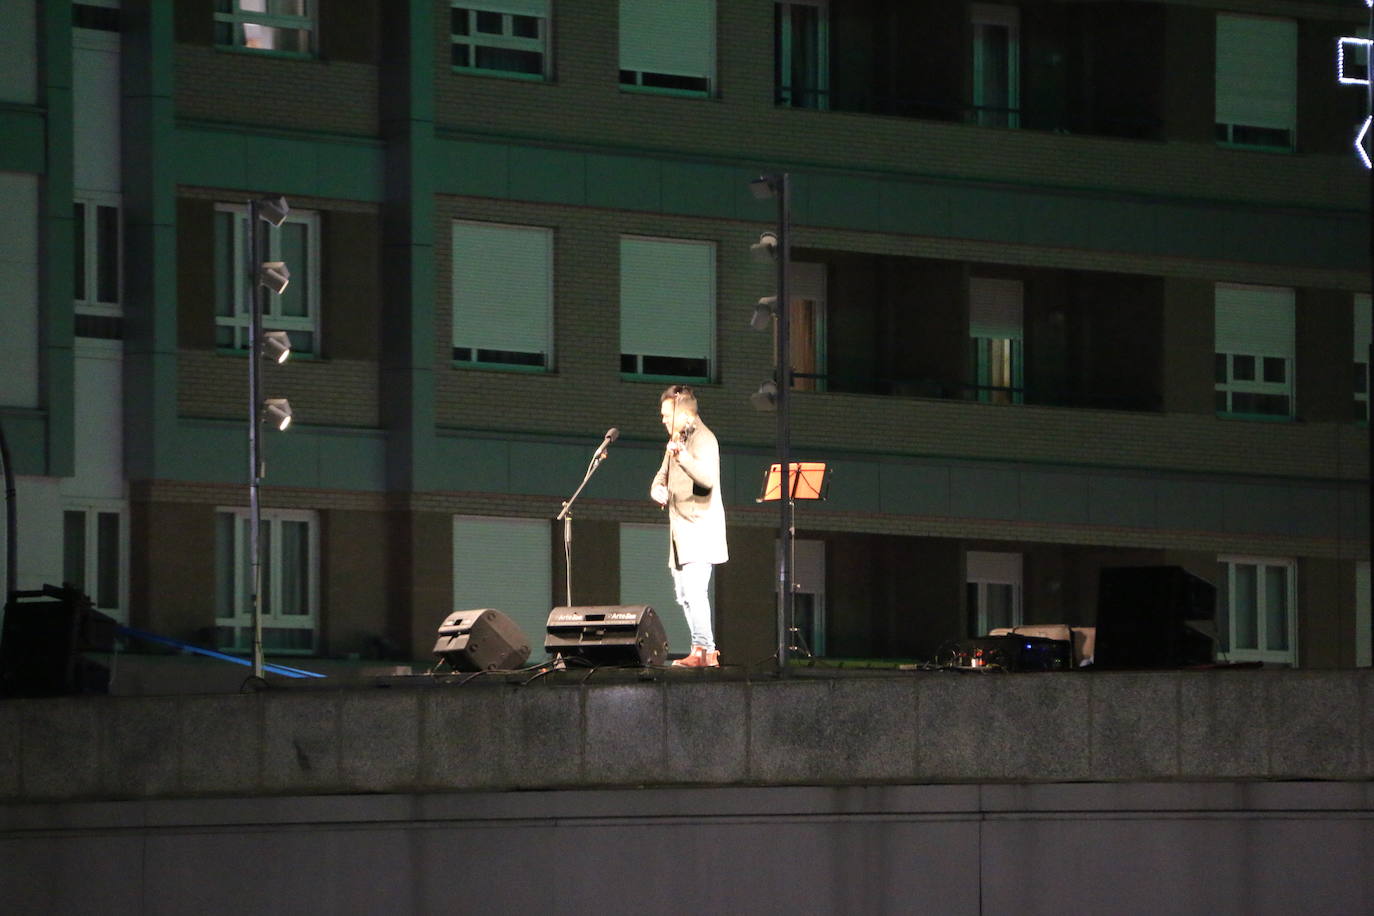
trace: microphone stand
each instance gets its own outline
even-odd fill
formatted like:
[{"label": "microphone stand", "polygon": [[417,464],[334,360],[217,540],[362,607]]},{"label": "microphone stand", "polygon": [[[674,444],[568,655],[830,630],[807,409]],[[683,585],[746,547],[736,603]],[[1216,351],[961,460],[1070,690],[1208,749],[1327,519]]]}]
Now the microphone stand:
[{"label": "microphone stand", "polygon": [[563,521],[563,532],[565,567],[565,590],[566,606],[572,607],[571,580],[572,553],[571,510],[573,504],[607,455],[609,444],[618,436],[618,430],[612,430],[616,435],[609,434],[595,452],[581,482],[571,496],[564,502],[556,520]]}]

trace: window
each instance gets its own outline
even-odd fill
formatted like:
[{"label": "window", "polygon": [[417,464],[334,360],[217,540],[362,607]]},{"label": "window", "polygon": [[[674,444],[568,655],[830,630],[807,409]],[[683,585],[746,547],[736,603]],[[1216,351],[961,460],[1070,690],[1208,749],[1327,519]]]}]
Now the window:
[{"label": "window", "polygon": [[1292,20],[1219,14],[1216,21],[1215,119],[1217,142],[1232,146],[1291,151],[1295,146],[1297,63],[1297,26]]},{"label": "window", "polygon": [[[676,601],[673,581],[667,564],[668,548],[668,530],[665,522],[657,524],[636,524],[624,523],[619,526],[620,548],[619,561],[620,603],[631,605],[647,604],[653,607],[664,626],[670,652],[684,655],[691,646],[690,631],[684,615]],[[712,609],[715,616],[713,575],[711,582]]]},{"label": "window", "polygon": [[1226,618],[1226,624],[1220,628],[1225,644],[1221,647],[1230,661],[1255,661],[1288,664],[1296,664],[1296,606],[1295,565],[1292,560],[1248,557],[1220,557],[1218,613]]},{"label": "window", "polygon": [[1215,292],[1215,374],[1216,406],[1217,414],[1290,419],[1293,415],[1293,380],[1295,305],[1293,289],[1219,284]]},{"label": "window", "polygon": [[[316,515],[310,511],[262,510],[260,530],[263,649],[285,653],[308,654],[317,650],[318,614],[318,537]],[[250,514],[248,509],[222,509],[216,511],[216,629],[219,648],[235,651],[252,651],[253,636],[252,557],[250,547]]]},{"label": "window", "polygon": [[479,0],[471,4],[460,0],[452,5],[450,14],[451,65],[457,71],[497,74],[522,78],[543,79],[547,77],[548,43],[548,0]]},{"label": "window", "polygon": [[63,585],[77,589],[91,598],[96,608],[122,622],[127,622],[127,564],[124,560],[128,537],[126,515],[122,506],[116,503],[102,502],[98,504],[83,505],[71,504],[63,512]]},{"label": "window", "polygon": [[989,4],[973,4],[971,8],[973,44],[972,55],[973,77],[973,103],[976,123],[984,126],[1019,127],[1019,12],[1015,7]]},{"label": "window", "polygon": [[798,0],[775,4],[775,92],[777,104],[796,108],[825,109],[829,107],[829,49],[828,0]]},{"label": "window", "polygon": [[452,300],[453,304],[452,357],[457,365],[533,370],[552,369],[553,235],[552,229],[460,221],[453,223]]},{"label": "window", "polygon": [[790,266],[789,297],[791,304],[789,320],[790,365],[793,371],[792,389],[812,391],[825,390],[825,362],[827,273],[825,263],[792,262]]},{"label": "window", "polygon": [[121,219],[119,195],[95,192],[84,192],[74,201],[74,298],[77,314],[117,317],[121,314]]},{"label": "window", "polygon": [[1358,294],[1354,297],[1353,320],[1353,342],[1354,380],[1353,419],[1360,422],[1367,422],[1369,418],[1369,351],[1371,336],[1371,298],[1369,294]]},{"label": "window", "polygon": [[1018,404],[1024,401],[1023,364],[1023,305],[1024,291],[1022,281],[974,277],[969,280],[971,363],[974,373],[974,389],[977,400],[987,403]]},{"label": "window", "polygon": [[530,640],[532,661],[543,657],[542,645],[551,606],[563,603],[563,595],[553,600],[552,587],[550,524],[545,519],[521,519],[455,515],[453,519],[453,610],[495,608],[508,616]]},{"label": "window", "polygon": [[715,248],[713,243],[625,236],[620,239],[620,317],[621,371],[624,375],[658,377],[673,380],[710,380],[715,308]]},{"label": "window", "polygon": [[[826,649],[825,541],[794,538],[792,567],[794,590],[793,613],[794,638],[788,641],[789,648],[797,652],[808,651],[815,656],[824,656]],[[775,569],[781,544],[775,540]],[[774,588],[775,601],[778,590],[776,581]]]},{"label": "window", "polygon": [[313,53],[315,21],[314,0],[215,0],[214,39],[216,46],[278,52],[298,56],[306,56]]},{"label": "window", "polygon": [[969,551],[966,555],[966,577],[967,603],[972,631],[970,636],[982,636],[997,628],[1021,627],[1023,621],[1022,592],[1022,554],[1008,553]]},{"label": "window", "polygon": [[[261,221],[259,229],[268,233],[268,260],[285,262],[290,273],[290,282],[282,295],[265,295],[263,323],[265,329],[288,331],[294,356],[320,353],[319,306],[319,215],[312,211],[293,211],[279,228]],[[250,319],[245,301],[247,261],[247,208],[239,205],[216,204],[215,220],[216,346],[222,350],[247,350]]]},{"label": "window", "polygon": [[710,92],[715,68],[715,0],[678,0],[670,5],[656,0],[619,0],[619,50],[620,84],[625,87],[703,96]]}]

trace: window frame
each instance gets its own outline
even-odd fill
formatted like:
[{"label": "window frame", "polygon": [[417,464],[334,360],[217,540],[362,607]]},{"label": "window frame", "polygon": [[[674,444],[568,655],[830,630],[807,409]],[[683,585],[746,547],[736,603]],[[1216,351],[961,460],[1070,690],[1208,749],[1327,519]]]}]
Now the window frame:
[{"label": "window frame", "polygon": [[[73,207],[82,206],[83,211],[80,217],[73,213],[74,224],[79,218],[80,242],[74,241],[73,259],[83,272],[80,284],[73,278],[73,303],[76,314],[108,318],[123,318],[124,270],[123,247],[124,228],[123,223],[122,195],[115,192],[79,190],[73,194]],[[115,277],[115,295],[112,301],[99,298],[101,257],[99,208],[109,208],[115,211],[114,267]],[[84,291],[76,287],[84,286]]]},{"label": "window frame", "polygon": [[[308,285],[306,296],[306,317],[280,315],[282,297],[266,295],[262,324],[263,330],[311,333],[311,345],[305,348],[296,337],[292,338],[292,359],[319,357],[323,354],[320,287],[321,265],[321,214],[315,210],[292,210],[284,222],[306,225],[307,229],[306,250],[308,263],[303,273],[298,265],[287,263],[287,268],[296,279],[303,275]],[[226,213],[234,216],[229,258],[234,310],[232,315],[218,315],[219,303],[215,303],[216,351],[223,353],[245,353],[249,350],[250,315],[244,308],[247,256],[247,206],[239,204],[215,203],[215,214]],[[260,230],[268,232],[268,260],[281,260],[281,231],[264,222]],[[234,328],[234,346],[224,346],[218,343],[219,328]],[[215,276],[215,290],[221,289],[221,278]],[[217,236],[214,244],[221,243]]]},{"label": "window frame", "polygon": [[[71,585],[80,589],[90,597],[95,608],[122,623],[128,623],[130,533],[128,505],[124,500],[114,499],[85,498],[63,500],[62,505],[62,557],[64,585]],[[116,558],[114,558],[117,580],[114,606],[102,603],[99,585],[101,561],[99,526],[101,514],[117,516]],[[69,582],[67,574],[69,560],[66,527],[68,513],[80,513],[83,517],[83,531],[82,582]]]},{"label": "window frame", "polygon": [[[555,324],[556,255],[557,235],[554,227],[499,222],[487,220],[453,219],[450,223],[450,333],[449,348],[451,364],[454,368],[491,370],[546,374],[555,372],[556,347]],[[544,296],[544,347],[542,364],[496,359],[480,359],[482,353],[523,353],[529,351],[508,351],[476,346],[460,347],[457,338],[458,286],[459,226],[489,227],[509,231],[539,233],[545,241],[546,275],[548,279]],[[457,352],[461,349],[469,350],[469,358],[460,358]]]},{"label": "window frame", "polygon": [[[318,513],[312,510],[260,509],[260,521],[269,528],[267,549],[263,558],[264,574],[268,581],[268,594],[263,594],[262,629],[296,630],[309,629],[311,636],[311,648],[267,648],[273,655],[316,655],[321,651],[320,600],[320,522]],[[251,574],[247,528],[252,516],[250,508],[218,506],[215,510],[216,591],[215,626],[217,644],[222,652],[247,653],[252,651],[252,613],[248,578]],[[289,615],[280,612],[282,584],[285,578],[281,573],[283,542],[280,532],[283,522],[305,523],[307,527],[307,599],[309,614]],[[235,614],[220,616],[220,599],[226,584],[219,580],[221,516],[233,517],[233,537],[229,559],[233,577],[232,591]],[[223,637],[226,627],[232,631],[234,637],[226,642]],[[246,629],[246,639],[240,639]],[[240,601],[249,606],[239,607]]]},{"label": "window frame", "polygon": [[[692,98],[710,98],[716,95],[719,59],[719,13],[717,0],[710,0],[711,15],[708,30],[710,45],[709,60],[703,74],[674,72],[668,70],[654,71],[630,69],[623,66],[623,47],[617,49],[617,59],[620,91]],[[702,82],[700,87],[680,87],[645,84],[645,76],[675,78]],[[617,0],[617,32],[623,32],[623,0]]]},{"label": "window frame", "polygon": [[[1259,20],[1277,23],[1287,23],[1293,26],[1294,78],[1291,88],[1291,123],[1283,128],[1279,128],[1220,121],[1221,116],[1222,86],[1214,67],[1213,81],[1214,119],[1217,145],[1222,148],[1265,152],[1292,153],[1297,152],[1297,130],[1299,125],[1298,98],[1298,58],[1300,54],[1300,43],[1297,21],[1289,17],[1257,15],[1221,10],[1216,13],[1214,20],[1214,56],[1219,65],[1222,57],[1221,45],[1223,32],[1221,24],[1223,20]],[[1287,144],[1280,144],[1236,140],[1237,128],[1248,130],[1283,131],[1287,134]]]},{"label": "window frame", "polygon": [[[1227,619],[1225,656],[1230,661],[1251,661],[1298,666],[1298,614],[1297,563],[1294,558],[1253,556],[1255,555],[1219,555],[1217,561],[1223,568],[1223,597],[1226,603],[1223,611]],[[1255,622],[1257,649],[1237,649],[1236,644],[1236,630],[1237,616],[1234,604],[1236,566],[1252,565],[1257,567]],[[1262,584],[1265,569],[1284,569],[1286,573],[1285,596],[1287,603],[1287,650],[1271,650],[1267,648],[1268,635],[1267,596]]]},{"label": "window frame", "polygon": [[[214,25],[225,24],[230,26],[233,36],[233,42],[224,43],[215,38],[214,45],[216,49],[244,53],[259,54],[296,59],[314,59],[318,53],[318,24],[316,0],[302,0],[306,11],[303,15],[276,14],[265,11],[244,10],[241,5],[244,0],[229,0],[231,11],[214,10],[213,21]],[[291,51],[272,48],[248,47],[243,27],[248,25],[303,32],[307,37],[309,48],[304,51]],[[269,5],[273,0],[264,0],[264,6]],[[240,43],[241,36],[245,43]]]},{"label": "window frame", "polygon": [[[1019,8],[1008,4],[972,3],[970,8],[972,91],[973,121],[980,126],[1019,128],[1021,108],[1020,83],[1020,21]],[[987,89],[984,77],[987,66],[982,31],[989,26],[1006,28],[1008,34],[1007,53],[1007,103],[1005,111],[998,109],[985,110]]]},{"label": "window frame", "polygon": [[[456,73],[514,79],[536,82],[549,82],[552,77],[552,49],[551,30],[552,18],[546,5],[544,15],[536,16],[521,12],[514,12],[498,0],[476,0],[469,2],[462,0],[451,0],[449,24],[450,70]],[[538,53],[541,59],[540,72],[536,73],[476,66],[477,49],[482,47]],[[503,31],[500,35],[476,30],[477,13],[496,13],[502,16]],[[538,24],[538,37],[531,39],[513,35],[514,19],[517,15],[535,19]],[[468,34],[453,32],[453,17],[459,9],[469,13]],[[469,66],[452,63],[453,49],[461,46],[469,48]]]},{"label": "window frame", "polygon": [[[775,81],[774,92],[776,105],[789,108],[824,111],[830,108],[830,0],[780,0],[774,4],[775,20]],[[816,72],[816,89],[806,91],[815,93],[815,104],[797,104],[796,87],[790,85],[794,59],[794,53],[792,20],[796,7],[810,7],[817,10],[817,33],[815,37],[817,51]]]},{"label": "window frame", "polygon": [[[1280,355],[1275,353],[1247,352],[1230,349],[1223,350],[1215,325],[1217,310],[1217,291],[1224,289],[1242,289],[1284,291],[1295,297],[1295,291],[1290,287],[1277,287],[1252,284],[1217,283],[1214,288],[1213,306],[1214,326],[1214,392],[1224,396],[1224,404],[1216,404],[1216,415],[1221,418],[1255,420],[1270,422],[1292,422],[1296,417],[1296,360],[1294,355]],[[1233,408],[1234,394],[1287,397],[1287,413],[1273,413],[1238,411]],[[1263,379],[1265,359],[1282,359],[1284,363],[1284,382],[1268,382]],[[1236,379],[1235,374],[1236,357],[1253,359],[1255,363],[1255,379]],[[1296,326],[1289,347],[1296,351]],[[1224,358],[1224,371],[1221,362]]]},{"label": "window frame", "polygon": [[[974,587],[974,607],[969,608],[969,619],[974,627],[973,637],[984,637],[991,631],[987,586],[992,585],[1010,586],[1012,590],[1012,622],[1007,625],[1013,628],[1024,625],[1024,554],[1010,551],[978,551],[970,550],[965,552],[965,588]],[[981,570],[973,570],[975,565],[983,566]]]},{"label": "window frame", "polygon": [[[618,291],[619,325],[617,337],[621,380],[630,381],[713,383],[717,369],[716,339],[718,330],[719,273],[718,248],[716,240],[657,236],[623,232],[618,238],[618,251],[620,286]],[[705,352],[703,357],[673,357],[660,354],[626,353],[624,335],[624,285],[625,279],[624,242],[628,240],[645,242],[703,246],[709,251],[710,255]],[[701,375],[685,371],[663,373],[643,371],[646,357],[658,359],[704,360],[706,372]],[[633,359],[634,370],[626,369],[627,359]]]},{"label": "window frame", "polygon": [[1369,345],[1371,338],[1371,296],[1367,293],[1357,293],[1354,297],[1352,313],[1353,361],[1354,365],[1353,418],[1356,423],[1368,424],[1370,415],[1370,406],[1369,385],[1371,380],[1369,369]]}]

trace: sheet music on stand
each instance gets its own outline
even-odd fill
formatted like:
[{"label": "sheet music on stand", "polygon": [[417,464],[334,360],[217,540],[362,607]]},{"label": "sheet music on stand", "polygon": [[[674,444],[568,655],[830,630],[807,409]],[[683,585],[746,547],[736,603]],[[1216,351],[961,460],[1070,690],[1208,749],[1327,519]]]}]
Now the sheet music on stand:
[{"label": "sheet music on stand", "polygon": [[[790,495],[793,500],[827,500],[830,481],[830,476],[825,462],[789,462],[788,478]],[[781,463],[773,463],[766,471],[760,492],[755,502],[777,501],[781,494]]]}]

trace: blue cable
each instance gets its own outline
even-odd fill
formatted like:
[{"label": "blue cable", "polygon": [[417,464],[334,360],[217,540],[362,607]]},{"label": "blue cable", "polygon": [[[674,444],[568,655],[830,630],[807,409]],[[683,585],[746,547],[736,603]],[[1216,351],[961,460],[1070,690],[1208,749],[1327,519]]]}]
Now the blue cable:
[{"label": "blue cable", "polygon": [[[251,667],[252,662],[247,659],[217,651],[200,647],[178,640],[121,625],[115,628],[118,634],[170,646],[202,655]],[[327,675],[282,665],[272,664],[263,664],[264,671],[292,678],[323,678]]]}]

